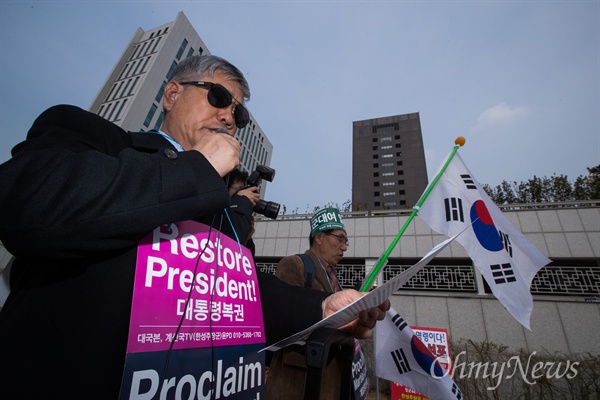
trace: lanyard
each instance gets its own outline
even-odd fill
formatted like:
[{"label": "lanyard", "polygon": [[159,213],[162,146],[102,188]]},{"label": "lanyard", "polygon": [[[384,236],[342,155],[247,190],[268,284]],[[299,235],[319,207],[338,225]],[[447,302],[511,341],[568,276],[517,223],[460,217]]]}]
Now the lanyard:
[{"label": "lanyard", "polygon": [[[318,255],[311,251],[316,257],[321,267],[324,272],[328,282],[330,288],[332,292],[333,293],[337,291],[333,287],[332,283],[330,279],[330,275],[327,270],[323,265]],[[334,280],[335,278],[335,283],[337,283],[337,285],[341,290],[341,286],[335,274],[333,276]]]}]

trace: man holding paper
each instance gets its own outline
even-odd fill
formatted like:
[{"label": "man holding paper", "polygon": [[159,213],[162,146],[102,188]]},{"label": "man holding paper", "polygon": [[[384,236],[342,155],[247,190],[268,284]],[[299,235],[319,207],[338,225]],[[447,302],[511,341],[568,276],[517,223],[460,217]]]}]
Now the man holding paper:
[{"label": "man holding paper", "polygon": [[[163,102],[165,117],[160,132],[130,133],[96,115],[72,106],[60,105],[48,109],[36,119],[25,140],[13,149],[11,159],[0,166],[0,178],[3,188],[0,194],[0,240],[16,258],[12,266],[11,293],[0,313],[0,386],[4,398],[61,398],[114,399],[118,397],[126,350],[138,243],[157,227],[179,221],[196,220],[216,229],[213,215],[229,205],[230,199],[223,177],[239,165],[240,145],[233,135],[250,121],[243,102],[251,96],[248,85],[240,70],[223,59],[213,56],[195,56],[179,62],[164,90]],[[329,315],[361,296],[357,291],[344,291],[330,296],[287,285],[271,275],[258,274],[267,342],[273,342],[299,331]],[[389,302],[364,312],[346,328],[358,337],[369,336],[375,323],[389,306]]]}]

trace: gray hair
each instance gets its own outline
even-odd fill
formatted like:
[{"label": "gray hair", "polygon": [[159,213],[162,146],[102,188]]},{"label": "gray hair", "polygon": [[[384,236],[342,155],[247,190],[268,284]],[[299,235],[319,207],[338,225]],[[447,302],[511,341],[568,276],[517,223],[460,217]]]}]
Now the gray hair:
[{"label": "gray hair", "polygon": [[188,81],[193,81],[201,79],[206,76],[212,77],[216,69],[229,76],[229,80],[234,80],[240,85],[245,101],[250,100],[250,90],[249,85],[245,78],[239,69],[224,59],[217,56],[209,55],[195,55],[187,58],[181,61],[173,71],[169,79],[171,81],[181,82]]}]

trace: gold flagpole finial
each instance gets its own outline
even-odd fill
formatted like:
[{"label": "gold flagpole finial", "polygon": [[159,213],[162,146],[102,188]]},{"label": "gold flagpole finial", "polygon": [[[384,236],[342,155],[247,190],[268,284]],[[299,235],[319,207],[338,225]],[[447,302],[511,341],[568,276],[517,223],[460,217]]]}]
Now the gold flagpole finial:
[{"label": "gold flagpole finial", "polygon": [[455,144],[462,147],[465,144],[466,140],[463,136],[460,136],[455,139]]}]

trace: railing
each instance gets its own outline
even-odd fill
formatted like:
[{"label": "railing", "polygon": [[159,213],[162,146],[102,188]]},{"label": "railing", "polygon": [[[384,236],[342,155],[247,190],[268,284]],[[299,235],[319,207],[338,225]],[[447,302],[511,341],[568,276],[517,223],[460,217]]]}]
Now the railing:
[{"label": "railing", "polygon": [[580,295],[600,295],[600,267],[596,266],[546,266],[540,270],[532,282],[531,289],[532,293],[541,294]]},{"label": "railing", "polygon": [[[443,265],[427,265],[405,284],[401,289],[432,291],[467,292],[477,292],[477,286],[475,274],[471,265],[453,265],[449,266]],[[408,269],[411,265],[387,265],[383,272],[383,278],[384,282],[389,280]]]},{"label": "railing", "polygon": [[[547,266],[541,269],[534,278],[531,287],[531,294],[548,295],[589,296],[600,296],[600,266],[590,265],[576,265],[574,266]],[[406,290],[430,292],[434,291],[468,293],[478,293],[477,282],[472,265],[428,265],[408,281],[400,290]],[[341,285],[345,288],[353,288],[362,282],[365,272],[365,266],[358,264],[343,264],[336,267],[336,271]],[[400,265],[388,264],[383,271],[383,282],[387,281],[410,267],[410,265]],[[258,262],[256,267],[265,272],[274,273],[277,263],[262,263]]]}]

